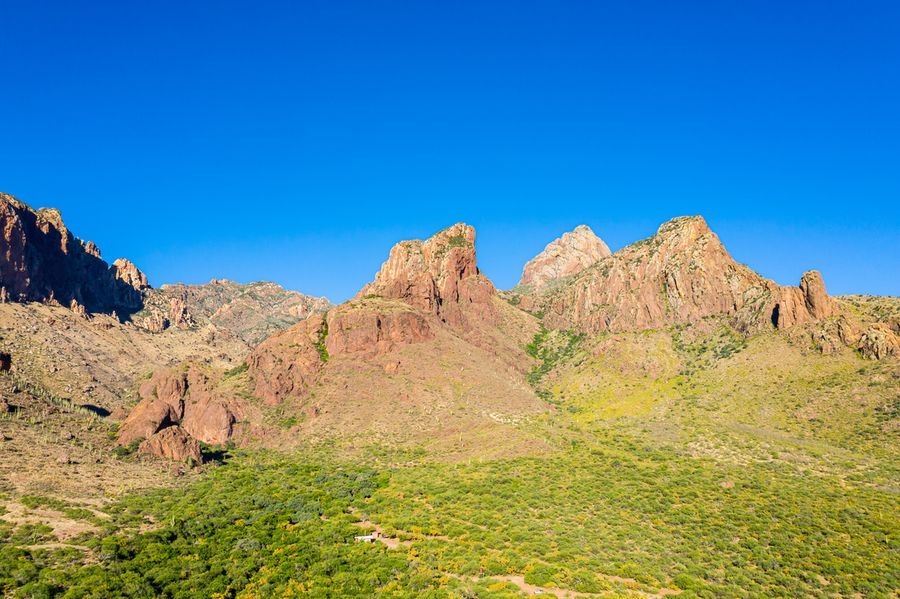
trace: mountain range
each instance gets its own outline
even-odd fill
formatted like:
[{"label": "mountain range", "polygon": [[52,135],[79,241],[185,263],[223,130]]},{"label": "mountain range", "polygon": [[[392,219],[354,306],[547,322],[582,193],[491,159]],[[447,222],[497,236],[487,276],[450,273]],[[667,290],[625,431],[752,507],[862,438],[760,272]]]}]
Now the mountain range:
[{"label": "mountain range", "polygon": [[0,295],[7,324],[2,341],[11,371],[42,388],[121,419],[117,443],[178,461],[189,456],[201,461],[200,444],[233,443],[273,447],[349,434],[427,444],[457,455],[515,453],[537,442],[523,436],[515,423],[554,410],[527,381],[536,362],[527,345],[541,330],[589,336],[683,328],[706,332],[726,327],[740,337],[779,335],[824,354],[853,352],[870,359],[891,359],[900,354],[900,320],[867,313],[850,302],[830,297],[818,271],[805,272],[797,288],[780,286],[735,261],[701,216],[679,217],[662,224],[655,235],[614,252],[584,224],[563,235],[525,265],[519,285],[499,293],[477,265],[474,228],[459,222],[424,241],[402,241],[393,247],[378,274],[350,301],[337,305],[266,283],[243,285],[219,279],[204,285],[166,285],[154,289],[139,268],[123,257],[107,265],[96,246],[69,233],[57,210],[35,210],[9,195],[0,195],[0,222],[4,250],[0,259]]}]

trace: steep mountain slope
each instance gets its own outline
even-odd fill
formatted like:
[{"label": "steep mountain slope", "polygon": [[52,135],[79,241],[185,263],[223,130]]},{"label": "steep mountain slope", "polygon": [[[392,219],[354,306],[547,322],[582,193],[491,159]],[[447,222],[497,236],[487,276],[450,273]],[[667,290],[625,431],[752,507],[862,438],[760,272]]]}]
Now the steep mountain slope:
[{"label": "steep mountain slope", "polygon": [[799,288],[782,287],[735,262],[702,217],[681,217],[664,223],[653,237],[630,245],[601,260],[566,282],[542,294],[525,294],[519,302],[524,309],[543,312],[545,324],[555,328],[572,328],[591,333],[606,331],[632,331],[680,323],[697,322],[709,316],[726,316],[739,330],[750,331],[773,327],[785,328],[826,318],[834,313],[834,305],[827,295],[820,275],[816,272],[805,273]]},{"label": "steep mountain slope", "polygon": [[171,327],[183,329],[202,328],[210,325],[219,330],[227,331],[249,345],[256,345],[272,333],[286,328],[314,314],[327,311],[332,305],[327,299],[308,296],[298,292],[287,290],[274,283],[264,282],[241,284],[223,279],[200,285],[169,284],[143,292],[144,308],[132,316],[136,325],[154,332],[160,332]]},{"label": "steep mountain slope", "polygon": [[611,253],[607,245],[586,225],[580,225],[572,231],[566,233],[546,246],[544,250],[526,264],[517,288],[530,293],[539,292],[562,279],[575,275]]},{"label": "steep mountain slope", "polygon": [[[253,444],[284,446],[315,438],[346,438],[359,442],[422,443],[464,455],[476,448],[482,454],[533,451],[534,442],[520,433],[516,424],[547,409],[526,383],[525,376],[532,362],[523,349],[538,327],[535,319],[498,299],[494,286],[477,270],[474,229],[459,223],[425,241],[405,241],[395,246],[373,282],[365,286],[354,300],[333,308],[326,315],[316,315],[266,339],[247,357],[247,372],[219,378],[211,392],[223,404],[224,420],[247,425],[226,438]],[[157,434],[169,426],[183,426],[194,400],[179,392],[185,407],[158,404],[159,393],[146,395],[123,428],[122,443]],[[196,426],[196,438],[206,442],[221,442]]]},{"label": "steep mountain slope", "polygon": [[91,242],[84,242],[70,233],[63,222],[59,211],[52,209],[41,209],[36,211],[8,194],[0,193],[0,235],[3,239],[0,254],[0,301],[38,301],[51,303],[89,312],[116,313],[122,318],[141,307],[141,289],[146,286],[146,280],[126,268],[133,265],[119,261],[110,266],[101,257],[99,248]]}]

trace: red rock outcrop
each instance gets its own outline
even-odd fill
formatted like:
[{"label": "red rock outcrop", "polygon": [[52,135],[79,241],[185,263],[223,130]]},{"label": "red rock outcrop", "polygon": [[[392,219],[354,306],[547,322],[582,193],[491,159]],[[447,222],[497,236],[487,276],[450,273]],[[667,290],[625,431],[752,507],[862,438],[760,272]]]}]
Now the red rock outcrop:
[{"label": "red rock outcrop", "polygon": [[393,247],[388,258],[372,282],[366,285],[357,295],[357,299],[374,296],[401,300],[424,312],[433,314],[451,326],[466,328],[472,324],[472,320],[491,321],[497,317],[492,301],[496,291],[492,283],[481,274],[477,266],[475,246],[475,230],[466,224],[458,223],[424,241],[416,240],[400,242]]},{"label": "red rock outcrop", "polygon": [[780,329],[785,329],[798,325],[825,319],[833,315],[836,309],[833,302],[827,294],[821,274],[817,271],[808,271],[802,276],[799,287],[780,287],[776,294],[776,299],[772,314],[772,322]]},{"label": "red rock outcrop", "polygon": [[327,320],[328,329],[325,339],[325,346],[329,355],[380,355],[391,351],[399,347],[431,339],[434,335],[425,317],[418,311],[386,302],[364,301],[346,304],[328,313]]},{"label": "red rock outcrop", "polygon": [[548,291],[545,295],[529,298],[529,308],[544,310],[546,324],[554,328],[573,328],[587,332],[642,330],[680,323],[692,323],[711,316],[725,316],[740,330],[748,331],[774,325],[783,328],[828,317],[835,312],[818,272],[805,273],[800,287],[781,287],[735,261],[700,216],[676,218],[662,225],[653,237],[633,244],[599,261],[559,287]]},{"label": "red rock outcrop", "polygon": [[231,439],[235,422],[243,412],[242,403],[233,397],[220,395],[209,377],[199,368],[192,366],[187,371],[180,369],[164,369],[156,372],[140,386],[139,393],[142,399],[125,420],[119,430],[118,444],[127,445],[139,439],[148,439],[155,434],[177,425],[196,440],[212,444],[222,444]]},{"label": "red rock outcrop", "polygon": [[328,312],[326,316],[316,315],[281,333],[272,336],[257,347],[248,359],[250,375],[255,382],[254,394],[270,405],[279,403],[290,397],[300,398],[306,395],[328,360],[347,356],[372,357],[392,351],[403,346],[432,339],[434,335],[426,315],[401,302],[372,297],[346,303]]},{"label": "red rock outcrop", "polygon": [[236,402],[224,399],[217,394],[214,386],[207,375],[198,369],[190,369],[188,373],[188,387],[190,391],[190,401],[186,404],[184,417],[181,421],[181,426],[193,437],[209,444],[224,444],[232,437],[234,425],[238,418],[235,412],[241,413],[240,406]]},{"label": "red rock outcrop", "polygon": [[528,286],[530,292],[536,292],[561,279],[575,275],[611,253],[607,245],[586,225],[580,225],[572,231],[565,233],[559,238],[547,245],[543,251],[525,265],[518,287]]},{"label": "red rock outcrop", "polygon": [[83,242],[71,234],[65,226],[58,210],[50,209],[35,210],[9,195],[0,193],[0,283],[1,295],[15,301],[36,301],[78,306],[88,312],[131,314],[142,306],[141,292],[118,276],[120,271],[104,262],[96,245],[91,242]]},{"label": "red rock outcrop", "polygon": [[323,315],[315,315],[282,332],[271,337],[259,345],[247,359],[250,375],[254,382],[254,394],[270,405],[276,404],[288,396],[302,396],[314,382],[326,359],[322,340],[327,333],[325,321]]},{"label": "red rock outcrop", "polygon": [[[130,261],[124,258],[119,258],[113,262],[114,273],[116,278],[135,290],[140,291],[151,288],[145,274]],[[99,258],[99,249],[97,256]]]},{"label": "red rock outcrop", "polygon": [[139,445],[140,453],[180,462],[190,460],[197,464],[202,463],[202,453],[198,442],[179,426],[170,426],[152,435]]}]

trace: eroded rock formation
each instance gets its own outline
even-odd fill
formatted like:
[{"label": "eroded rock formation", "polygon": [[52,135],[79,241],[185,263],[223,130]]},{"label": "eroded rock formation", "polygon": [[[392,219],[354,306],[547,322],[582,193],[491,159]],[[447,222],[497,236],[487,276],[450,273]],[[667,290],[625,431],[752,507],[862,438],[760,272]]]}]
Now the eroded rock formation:
[{"label": "eroded rock formation", "polygon": [[489,321],[497,317],[492,301],[496,291],[494,286],[477,268],[474,227],[458,223],[426,240],[403,241],[392,248],[388,259],[377,274],[374,281],[366,285],[357,295],[357,299],[374,296],[400,300],[424,312],[433,314],[451,326],[469,327],[474,319],[478,321]]},{"label": "eroded rock formation", "polygon": [[186,370],[180,368],[158,370],[139,387],[141,400],[128,416],[119,429],[118,441],[119,445],[128,445],[142,439],[150,439],[159,433],[176,426],[193,438],[209,444],[223,444],[232,438],[234,424],[243,413],[243,403],[234,397],[219,393],[208,375],[200,367],[192,366]]},{"label": "eroded rock formation", "polygon": [[725,316],[740,330],[749,331],[774,326],[785,328],[831,316],[834,310],[819,273],[812,271],[803,276],[800,287],[782,287],[750,270],[733,259],[701,216],[676,218],[663,224],[653,237],[640,241],[604,258],[560,286],[542,295],[526,296],[523,302],[525,308],[544,310],[547,325],[556,328],[573,328],[587,332],[642,330],[680,323],[694,323],[711,316]]},{"label": "eroded rock formation", "polygon": [[575,275],[611,253],[607,245],[586,225],[580,225],[570,232],[565,233],[559,238],[547,245],[543,251],[525,265],[518,287],[527,286],[531,292],[538,292],[556,281]]},{"label": "eroded rock formation", "polygon": [[139,453],[156,456],[165,459],[182,462],[190,460],[198,464],[202,462],[202,455],[199,443],[182,428],[178,426],[170,426],[159,431],[142,442],[139,446]]},{"label": "eroded rock formation", "polygon": [[116,313],[120,316],[126,316],[142,306],[141,290],[133,284],[131,277],[140,272],[136,268],[129,274],[103,261],[95,243],[81,241],[67,229],[58,210],[52,209],[35,210],[9,195],[0,193],[0,290],[0,295],[9,300],[46,302],[66,306],[76,306],[88,313]]}]

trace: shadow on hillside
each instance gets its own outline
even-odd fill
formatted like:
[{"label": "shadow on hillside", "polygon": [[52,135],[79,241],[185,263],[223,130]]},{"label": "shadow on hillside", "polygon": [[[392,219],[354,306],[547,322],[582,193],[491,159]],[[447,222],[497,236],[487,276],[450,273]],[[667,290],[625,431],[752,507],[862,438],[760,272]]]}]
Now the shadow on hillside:
[{"label": "shadow on hillside", "polygon": [[102,407],[90,404],[83,404],[78,406],[89,411],[100,417],[106,417],[110,415],[110,411]]}]

